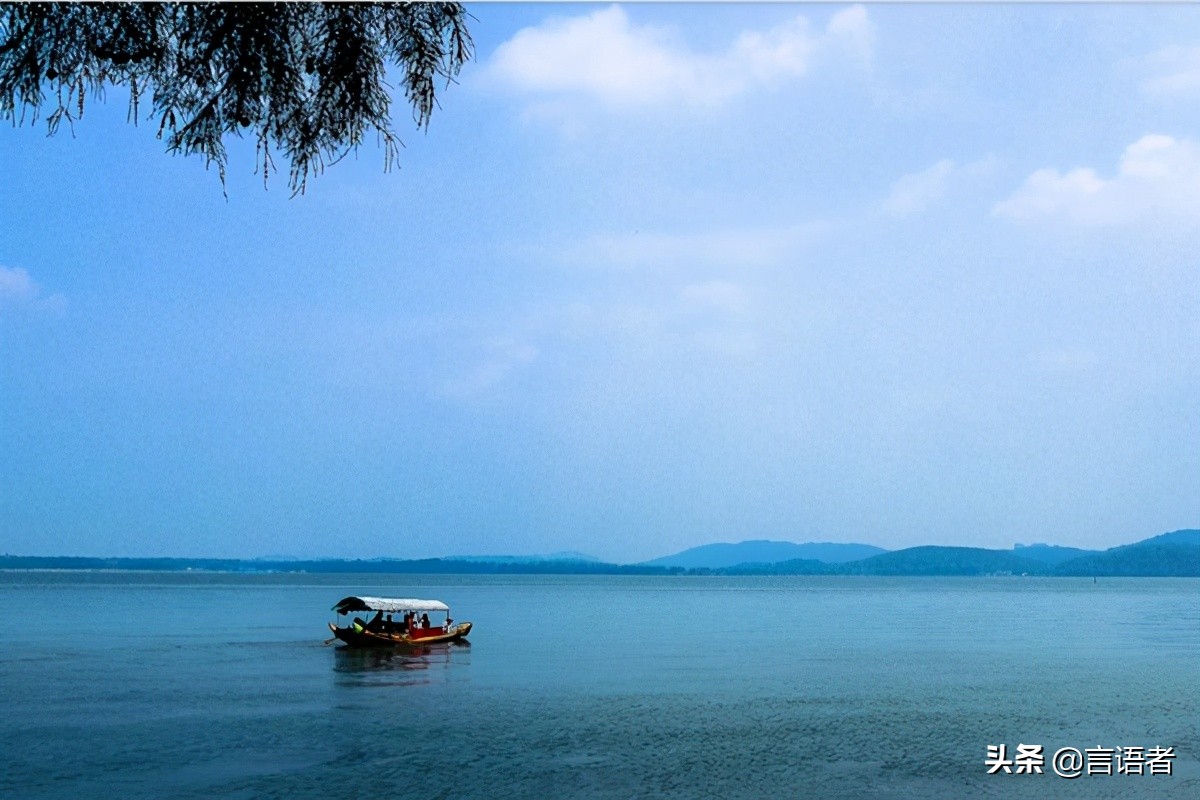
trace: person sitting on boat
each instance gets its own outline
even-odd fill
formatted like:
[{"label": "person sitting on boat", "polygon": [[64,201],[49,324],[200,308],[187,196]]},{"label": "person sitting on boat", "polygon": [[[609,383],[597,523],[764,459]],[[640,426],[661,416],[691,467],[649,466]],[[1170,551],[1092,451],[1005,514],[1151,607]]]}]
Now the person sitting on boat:
[{"label": "person sitting on boat", "polygon": [[421,618],[421,626],[424,630],[430,628],[430,620],[428,614],[424,613]]},{"label": "person sitting on boat", "polygon": [[369,631],[376,632],[382,630],[383,624],[383,612],[379,611],[365,627]]},{"label": "person sitting on boat", "polygon": [[393,621],[393,615],[390,613],[386,615],[385,620],[383,624],[383,631],[389,633],[393,632],[395,628],[395,625]]}]

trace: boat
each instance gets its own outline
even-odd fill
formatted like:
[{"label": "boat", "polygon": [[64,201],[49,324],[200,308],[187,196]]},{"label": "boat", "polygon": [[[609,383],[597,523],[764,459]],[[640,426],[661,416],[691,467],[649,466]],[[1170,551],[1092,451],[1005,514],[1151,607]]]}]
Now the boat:
[{"label": "boat", "polygon": [[[342,626],[332,622],[328,625],[334,636],[328,642],[338,639],[350,647],[376,647],[421,646],[443,642],[463,641],[472,628],[472,622],[455,622],[451,619],[449,606],[438,600],[408,599],[351,596],[341,600],[331,608],[340,616],[374,612],[375,616],[368,620],[360,616],[353,617],[347,625]],[[444,615],[439,626],[429,619],[429,612],[435,613],[435,618]]]}]

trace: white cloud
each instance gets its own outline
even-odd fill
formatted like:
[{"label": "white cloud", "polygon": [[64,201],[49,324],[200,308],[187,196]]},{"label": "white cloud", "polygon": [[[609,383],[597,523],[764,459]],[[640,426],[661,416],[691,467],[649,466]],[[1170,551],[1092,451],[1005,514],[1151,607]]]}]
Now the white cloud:
[{"label": "white cloud", "polygon": [[749,298],[746,291],[741,285],[727,281],[714,280],[706,282],[693,284],[684,287],[680,294],[681,299],[685,308],[694,311],[714,311],[719,313],[740,315],[745,313],[749,306]]},{"label": "white cloud", "polygon": [[1130,60],[1129,65],[1142,76],[1140,88],[1145,95],[1162,99],[1200,96],[1200,46],[1186,47],[1176,45],[1167,47],[1141,58]]},{"label": "white cloud", "polygon": [[1076,373],[1090,371],[1098,365],[1099,359],[1095,352],[1087,349],[1068,348],[1066,349],[1050,349],[1037,351],[1029,354],[1029,359],[1038,370],[1051,373]]},{"label": "white cloud", "polygon": [[827,32],[830,38],[829,43],[837,43],[853,54],[864,64],[869,64],[872,58],[875,38],[875,28],[863,6],[854,6],[834,14],[827,27]]},{"label": "white cloud", "polygon": [[943,159],[931,167],[920,172],[904,175],[893,184],[889,195],[884,204],[884,211],[895,216],[907,216],[921,211],[944,195],[955,163],[947,159]]},{"label": "white cloud", "polygon": [[66,300],[61,294],[46,294],[25,269],[0,266],[0,308],[25,308],[56,313],[65,312]]},{"label": "white cloud", "polygon": [[816,238],[826,227],[822,222],[769,228],[746,228],[687,233],[637,232],[630,234],[598,234],[567,250],[564,258],[572,263],[633,269],[646,268],[693,268],[714,267],[749,268],[776,265]]},{"label": "white cloud", "polygon": [[504,86],[532,94],[577,94],[592,97],[612,106],[636,106],[668,102],[711,107],[751,89],[772,86],[804,76],[821,51],[845,51],[860,61],[869,62],[874,33],[866,11],[858,5],[835,14],[824,31],[815,31],[803,15],[768,30],[741,32],[725,53],[709,54],[692,51],[669,29],[631,23],[621,7],[612,6],[581,17],[551,19],[535,27],[523,29],[497,48],[486,72]]},{"label": "white cloud", "polygon": [[897,217],[909,216],[921,212],[941,199],[947,192],[955,180],[967,176],[981,176],[993,174],[998,163],[994,156],[989,156],[983,160],[960,166],[950,159],[944,159],[922,171],[904,175],[894,183],[883,205],[884,212]]},{"label": "white cloud", "polygon": [[29,274],[27,270],[20,268],[9,268],[0,266],[0,297],[10,302],[27,302],[35,298],[39,294],[39,289]]},{"label": "white cloud", "polygon": [[445,382],[442,386],[442,393],[449,396],[462,397],[476,396],[499,384],[517,369],[530,364],[536,360],[540,354],[538,348],[519,338],[511,336],[496,336],[482,342],[480,347],[484,352],[484,357],[481,362],[468,369],[465,373]]},{"label": "white cloud", "polygon": [[1091,168],[1077,168],[1065,173],[1049,168],[1036,171],[1010,197],[994,206],[993,214],[1018,221],[1028,221],[1050,218],[1091,225],[1124,224],[1146,219],[1181,219],[1200,220],[1200,144],[1194,141],[1153,134],[1143,137],[1126,148],[1112,178],[1105,178]]}]

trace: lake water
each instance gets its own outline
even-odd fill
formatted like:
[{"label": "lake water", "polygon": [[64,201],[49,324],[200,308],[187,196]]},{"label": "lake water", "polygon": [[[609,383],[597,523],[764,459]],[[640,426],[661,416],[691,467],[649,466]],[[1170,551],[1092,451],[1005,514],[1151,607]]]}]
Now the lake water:
[{"label": "lake water", "polygon": [[[575,798],[626,797],[723,798],[1200,797],[1200,581],[1187,579],[1100,579],[795,577],[778,578],[0,573],[0,602],[6,624],[0,656],[0,796],[7,798]],[[444,645],[426,654],[351,652],[322,644],[334,601],[351,594],[432,597],[449,602],[455,618],[475,622],[469,646]],[[1045,775],[985,774],[986,747],[1042,744],[1048,757],[1061,747],[1174,746],[1173,775],[1057,777],[1046,760]]]}]

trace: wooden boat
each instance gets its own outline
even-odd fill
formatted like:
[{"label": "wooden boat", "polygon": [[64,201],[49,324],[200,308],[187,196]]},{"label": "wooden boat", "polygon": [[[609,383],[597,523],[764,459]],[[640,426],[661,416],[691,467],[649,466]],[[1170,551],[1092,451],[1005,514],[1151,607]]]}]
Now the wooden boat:
[{"label": "wooden boat", "polygon": [[[334,637],[350,647],[376,647],[421,646],[436,643],[463,640],[473,627],[471,622],[454,622],[450,617],[449,608],[446,604],[436,600],[406,599],[350,596],[340,601],[331,609],[342,617],[357,612],[376,613],[369,621],[356,616],[345,627],[329,622],[329,627]],[[445,614],[441,625],[435,625],[429,619],[430,611],[438,616]]]}]

